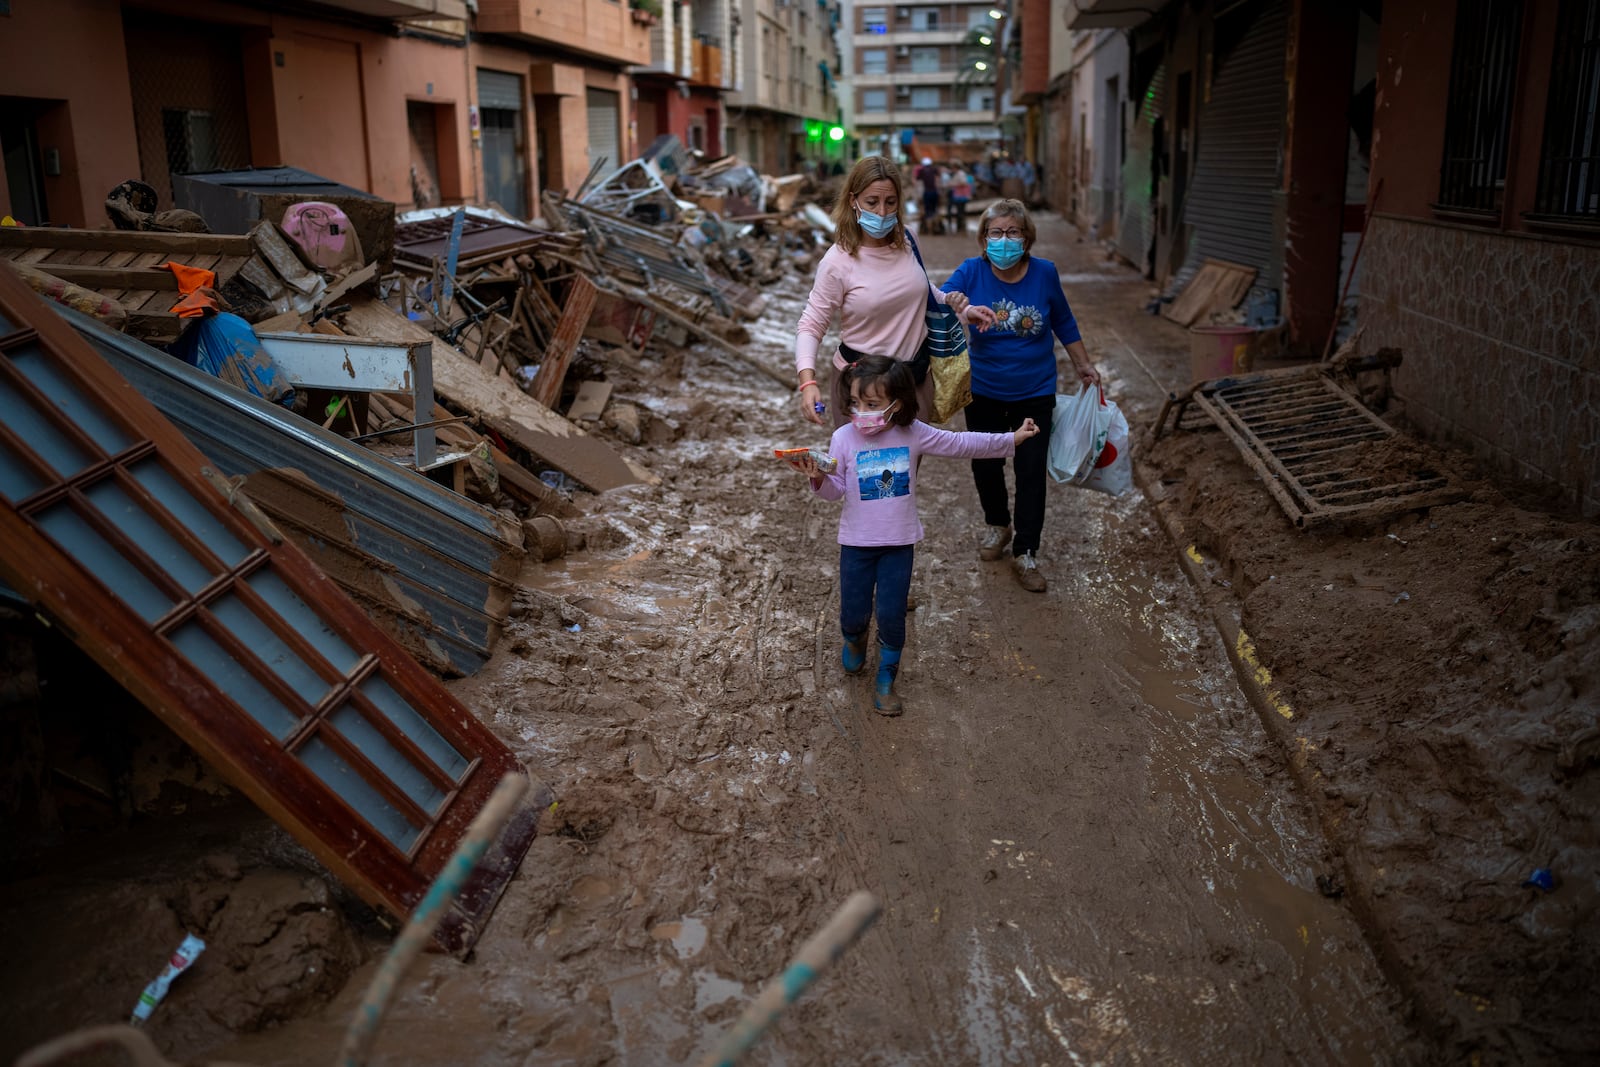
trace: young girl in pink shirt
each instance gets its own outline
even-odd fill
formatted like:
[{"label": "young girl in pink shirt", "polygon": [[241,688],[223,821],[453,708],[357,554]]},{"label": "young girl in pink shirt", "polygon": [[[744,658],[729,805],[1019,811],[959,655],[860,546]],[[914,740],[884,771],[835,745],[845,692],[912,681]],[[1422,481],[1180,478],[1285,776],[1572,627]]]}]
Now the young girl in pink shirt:
[{"label": "young girl in pink shirt", "polygon": [[822,500],[843,500],[839,530],[842,650],[841,663],[846,673],[858,673],[865,664],[867,631],[875,613],[877,619],[879,652],[874,708],[885,715],[899,714],[903,703],[894,690],[905,637],[905,618],[915,545],[925,534],[916,509],[915,486],[920,455],[973,459],[1012,457],[1018,444],[1039,432],[1031,418],[1013,433],[944,432],[918,420],[918,394],[912,371],[903,361],[869,355],[843,368],[841,385],[848,396],[848,421],[833,432],[828,450],[836,465],[825,473],[808,454],[790,462],[810,479],[812,491]]}]

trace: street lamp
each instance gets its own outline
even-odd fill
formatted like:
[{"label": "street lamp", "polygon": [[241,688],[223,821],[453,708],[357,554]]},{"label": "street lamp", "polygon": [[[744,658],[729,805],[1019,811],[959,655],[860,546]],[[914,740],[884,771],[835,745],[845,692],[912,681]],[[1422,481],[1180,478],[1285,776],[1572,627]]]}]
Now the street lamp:
[{"label": "street lamp", "polygon": [[998,21],[1004,18],[1004,13],[998,9],[992,7],[987,14],[992,19]]}]

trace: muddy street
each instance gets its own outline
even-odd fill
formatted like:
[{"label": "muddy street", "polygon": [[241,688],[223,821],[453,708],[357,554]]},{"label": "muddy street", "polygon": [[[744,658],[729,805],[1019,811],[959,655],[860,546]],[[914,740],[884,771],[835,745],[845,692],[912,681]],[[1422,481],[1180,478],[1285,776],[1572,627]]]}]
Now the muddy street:
[{"label": "muddy street", "polygon": [[[559,800],[470,963],[428,958],[412,978],[378,1044],[381,1063],[678,1064],[698,1056],[852,889],[869,888],[886,904],[880,923],[751,1053],[750,1063],[1405,1062],[1414,1057],[1402,1011],[1343,903],[1318,891],[1329,861],[1291,777],[1284,772],[1145,500],[1053,487],[1042,555],[1052,585],[1043,596],[1022,591],[1007,566],[975,558],[981,521],[965,463],[931,460],[922,477],[928,539],[918,548],[901,718],[873,713],[869,677],[849,678],[838,668],[836,509],[811,499],[769,449],[813,442],[767,382],[698,347],[683,356],[617,368],[621,402],[638,406],[639,460],[663,481],[588,499],[583,550],[526,569],[510,636],[487,670],[453,686],[553,787]],[[1071,296],[1089,338],[1126,337],[1137,282],[1047,225],[1043,250],[1083,283]],[[317,1017],[234,1041],[216,1054],[255,1063],[302,1063],[308,1048],[335,1041],[367,969]],[[1140,363],[1090,343],[1117,396],[1136,412],[1160,396],[1149,374],[1179,355],[1146,348]],[[776,290],[750,351],[783,365],[804,289]],[[960,245],[933,242],[933,268],[954,266]]]}]

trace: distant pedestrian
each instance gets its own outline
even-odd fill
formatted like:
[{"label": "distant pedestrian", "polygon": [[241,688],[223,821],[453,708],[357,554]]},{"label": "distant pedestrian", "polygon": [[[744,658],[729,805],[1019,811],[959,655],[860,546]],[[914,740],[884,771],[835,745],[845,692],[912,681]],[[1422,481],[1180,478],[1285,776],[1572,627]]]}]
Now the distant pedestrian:
[{"label": "distant pedestrian", "polygon": [[[1008,498],[1004,460],[973,459],[972,472],[987,528],[977,550],[982,560],[1000,560],[1009,544],[1018,581],[1028,591],[1045,592],[1047,583],[1037,561],[1045,513],[1048,447],[1057,389],[1054,340],[1061,340],[1085,388],[1101,381],[1089,357],[1053,262],[1030,255],[1038,233],[1025,206],[1013,198],[991,204],[980,219],[978,240],[982,255],[964,260],[946,284],[967,293],[973,301],[962,317],[977,328],[969,332],[972,401],[965,411],[969,431],[1009,431],[1031,421],[1042,429],[1039,438],[1017,449],[1014,457],[1015,509]],[[983,322],[992,312],[993,324]]]},{"label": "distant pedestrian", "polygon": [[879,356],[866,356],[846,367],[843,374],[849,398],[849,422],[834,431],[828,449],[837,466],[824,474],[809,455],[791,464],[810,479],[811,491],[824,500],[842,500],[839,533],[841,664],[846,673],[858,673],[865,665],[869,626],[876,615],[879,649],[873,708],[887,715],[899,714],[903,704],[895,689],[905,637],[905,619],[916,543],[925,535],[916,507],[916,480],[921,454],[1003,463],[1040,430],[1030,418],[1007,433],[946,432],[919,420],[917,385],[906,363]]},{"label": "distant pedestrian", "polygon": [[915,175],[921,186],[922,222],[925,229],[918,232],[933,233],[935,226],[929,224],[938,217],[940,200],[939,173],[931,158],[924,157]]},{"label": "distant pedestrian", "polygon": [[967,207],[973,195],[973,178],[962,163],[958,161],[952,164],[950,175],[948,210],[948,218],[951,225],[951,232],[960,235],[964,235],[967,227]]}]

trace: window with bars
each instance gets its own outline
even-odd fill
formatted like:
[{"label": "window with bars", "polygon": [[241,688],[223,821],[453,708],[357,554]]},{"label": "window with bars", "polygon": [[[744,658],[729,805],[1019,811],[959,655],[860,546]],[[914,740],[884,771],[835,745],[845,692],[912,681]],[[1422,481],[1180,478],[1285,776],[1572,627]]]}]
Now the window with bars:
[{"label": "window with bars", "polygon": [[1497,217],[1502,205],[1510,122],[1522,21],[1521,0],[1460,0],[1453,47],[1438,208]]},{"label": "window with bars", "polygon": [[1600,0],[1562,0],[1552,63],[1543,142],[1533,216],[1539,218],[1600,222]]}]

